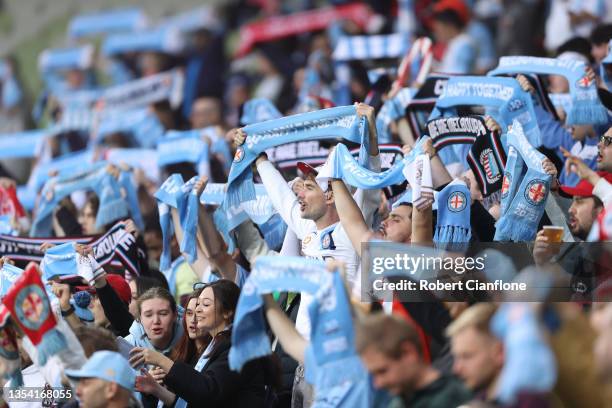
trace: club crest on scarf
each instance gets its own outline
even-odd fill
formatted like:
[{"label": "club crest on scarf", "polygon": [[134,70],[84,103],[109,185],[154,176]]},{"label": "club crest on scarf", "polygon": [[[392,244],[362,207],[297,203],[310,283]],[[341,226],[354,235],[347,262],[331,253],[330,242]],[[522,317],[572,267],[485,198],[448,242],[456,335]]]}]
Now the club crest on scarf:
[{"label": "club crest on scarf", "polygon": [[465,209],[467,200],[466,199],[465,194],[459,191],[456,191],[449,196],[447,204],[449,210],[455,212],[459,212]]},{"label": "club crest on scarf", "polygon": [[236,150],[233,160],[236,163],[242,161],[245,155],[244,150],[243,148],[239,146]]},{"label": "club crest on scarf", "polygon": [[490,148],[486,148],[480,155],[479,160],[482,166],[485,170],[485,173],[487,181],[490,184],[497,182],[501,178],[501,173],[497,165],[493,152]]},{"label": "club crest on scarf", "polygon": [[504,174],[504,178],[502,184],[501,194],[501,198],[505,198],[508,195],[512,181],[512,177],[510,173],[509,172],[505,172]]},{"label": "club crest on scarf", "polygon": [[532,181],[528,184],[527,189],[525,192],[525,198],[533,205],[540,205],[543,201],[547,195],[547,190],[546,183],[542,180],[536,180],[538,179]]},{"label": "club crest on scarf", "polygon": [[32,330],[38,330],[48,317],[50,312],[47,304],[43,301],[43,297],[46,296],[40,287],[36,285],[28,285],[19,291],[16,298],[16,318],[26,327]]}]

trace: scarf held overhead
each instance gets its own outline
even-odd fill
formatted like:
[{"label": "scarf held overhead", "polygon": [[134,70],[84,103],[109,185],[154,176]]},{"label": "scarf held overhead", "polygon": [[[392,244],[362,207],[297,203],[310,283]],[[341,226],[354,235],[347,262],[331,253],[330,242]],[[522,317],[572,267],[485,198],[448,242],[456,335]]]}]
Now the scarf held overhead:
[{"label": "scarf held overhead", "polygon": [[545,209],[545,205],[550,189],[552,177],[544,172],[542,161],[546,158],[532,146],[524,135],[522,125],[516,120],[512,125],[512,129],[507,134],[509,149],[501,192],[501,216],[496,224],[495,241],[532,241],[535,237],[537,228]]},{"label": "scarf held overhead", "polygon": [[588,78],[587,71],[587,66],[583,61],[568,59],[562,59],[521,56],[500,57],[499,66],[487,75],[497,75],[527,73],[563,76],[568,81],[571,99],[571,106],[567,113],[567,125],[582,124],[605,124],[608,120],[607,110],[601,103],[598,96],[596,83]]},{"label": "scarf held overhead", "polygon": [[541,138],[530,94],[523,90],[517,80],[512,78],[464,76],[450,78],[442,94],[437,100],[433,111],[430,116],[430,120],[445,116],[457,116],[456,109],[460,106],[484,106],[489,114],[505,129],[516,120],[521,123],[525,135],[531,144],[536,147],[541,145]]}]

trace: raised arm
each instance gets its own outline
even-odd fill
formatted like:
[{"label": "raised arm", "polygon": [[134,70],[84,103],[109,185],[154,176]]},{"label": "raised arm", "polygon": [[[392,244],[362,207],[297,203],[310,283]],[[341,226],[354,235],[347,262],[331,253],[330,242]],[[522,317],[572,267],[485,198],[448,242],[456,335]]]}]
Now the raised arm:
[{"label": "raised arm", "polygon": [[[310,230],[311,221],[303,219],[300,213],[298,199],[281,174],[268,159],[265,153],[259,156],[256,161],[256,166],[267,193],[273,205],[290,229],[295,232],[299,239],[303,239]],[[242,129],[235,129],[229,133],[232,133],[236,146],[242,145],[245,141],[247,136]]]},{"label": "raised arm", "polygon": [[303,364],[305,353],[308,343],[297,331],[293,323],[280,308],[271,295],[265,295],[264,298],[266,312],[266,317],[273,332],[278,339],[284,351],[301,364]]},{"label": "raised arm", "polygon": [[361,242],[367,241],[371,232],[366,223],[363,215],[357,204],[349,192],[343,181],[339,179],[332,179],[331,185],[334,196],[334,200],[341,224],[348,236],[357,254],[361,257]]}]

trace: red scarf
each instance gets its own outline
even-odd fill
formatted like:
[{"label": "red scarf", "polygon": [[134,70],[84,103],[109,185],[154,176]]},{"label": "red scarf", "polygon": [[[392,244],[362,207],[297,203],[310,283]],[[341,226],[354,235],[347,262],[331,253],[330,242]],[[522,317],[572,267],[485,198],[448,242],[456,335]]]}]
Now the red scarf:
[{"label": "red scarf", "polygon": [[240,31],[240,42],[237,53],[238,56],[243,56],[251,50],[256,43],[272,41],[291,36],[313,31],[324,30],[333,22],[339,20],[350,20],[364,28],[372,15],[372,12],[367,5],[360,3],[354,3],[337,7],[326,7],[318,9],[295,13],[287,16],[276,16],[268,18],[243,26]]},{"label": "red scarf", "polygon": [[65,337],[55,329],[57,321],[44,288],[38,268],[35,264],[30,264],[25,271],[13,284],[11,288],[2,301],[10,313],[13,321],[18,325],[37,348],[39,365],[45,365],[50,356],[63,350],[67,347]]},{"label": "red scarf", "polygon": [[24,209],[18,199],[15,186],[11,186],[7,188],[0,186],[0,215],[5,215],[14,216],[16,219],[24,217],[26,214]]}]

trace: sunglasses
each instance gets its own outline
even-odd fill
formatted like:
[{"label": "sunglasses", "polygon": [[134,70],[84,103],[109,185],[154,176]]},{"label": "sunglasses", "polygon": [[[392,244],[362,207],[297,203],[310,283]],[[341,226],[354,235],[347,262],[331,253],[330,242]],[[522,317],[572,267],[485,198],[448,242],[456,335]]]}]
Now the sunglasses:
[{"label": "sunglasses", "polygon": [[612,145],[612,137],[608,136],[601,136],[600,139],[600,143],[601,143],[606,147],[608,147],[611,143]]},{"label": "sunglasses", "polygon": [[202,290],[209,286],[211,286],[211,283],[197,282],[193,284],[192,290],[194,291],[202,289]]}]

